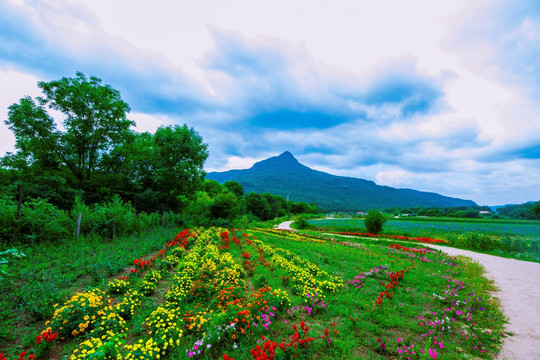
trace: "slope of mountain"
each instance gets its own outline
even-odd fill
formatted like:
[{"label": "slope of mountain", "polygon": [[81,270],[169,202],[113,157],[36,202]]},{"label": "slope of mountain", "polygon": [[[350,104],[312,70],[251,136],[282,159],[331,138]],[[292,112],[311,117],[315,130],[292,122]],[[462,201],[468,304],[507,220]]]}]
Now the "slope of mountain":
[{"label": "slope of mountain", "polygon": [[290,152],[286,151],[281,155],[264,160],[254,164],[250,169],[208,173],[206,178],[215,180],[221,183],[231,180],[236,181],[243,185],[246,193],[251,191],[261,193],[267,192],[273,194],[282,196],[292,201],[311,203],[316,203],[322,208],[328,210],[357,211],[393,207],[400,207],[404,208],[420,206],[429,207],[441,207],[472,206],[477,205],[472,201],[449,197],[435,193],[418,191],[410,189],[400,189],[378,185],[371,181],[356,178],[337,176],[311,169],[300,163]]}]

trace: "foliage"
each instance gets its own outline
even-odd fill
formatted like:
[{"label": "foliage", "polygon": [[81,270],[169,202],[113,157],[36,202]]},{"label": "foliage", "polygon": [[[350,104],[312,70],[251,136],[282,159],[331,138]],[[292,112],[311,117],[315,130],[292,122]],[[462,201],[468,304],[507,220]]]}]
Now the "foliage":
[{"label": "foliage", "polygon": [[17,206],[15,201],[11,200],[5,196],[0,196],[0,242],[11,242],[15,240],[21,241],[26,243],[38,241],[53,241],[61,238],[65,238],[70,232],[70,220],[64,211],[60,210],[53,205],[42,199],[30,199],[22,204],[21,218],[16,220]]},{"label": "foliage", "polygon": [[535,202],[530,202],[518,205],[509,205],[496,209],[500,215],[518,219],[540,219],[540,201]]},{"label": "foliage", "polygon": [[[6,123],[15,135],[19,158],[26,166],[51,170],[58,169],[65,171],[65,176],[74,179],[75,186],[92,196],[95,174],[115,172],[121,164],[114,156],[113,147],[126,141],[133,135],[129,127],[135,124],[125,116],[131,108],[121,99],[119,92],[108,85],[102,85],[101,80],[93,76],[87,79],[84,74],[77,72],[76,77],[37,83],[45,95],[35,100],[28,96],[21,99],[19,103],[10,106]],[[60,130],[46,108],[61,112],[65,116],[62,125],[65,131]],[[25,170],[12,161],[12,167]],[[54,174],[56,171],[45,171]]]},{"label": "foliage", "polygon": [[305,217],[301,217],[295,222],[298,229],[305,229],[309,226],[308,225],[307,221]]},{"label": "foliage", "polygon": [[378,211],[374,210],[370,210],[364,220],[365,225],[368,231],[368,232],[372,233],[377,234],[382,232],[383,226],[387,219]]},{"label": "foliage", "polygon": [[232,193],[238,197],[243,197],[244,193],[244,189],[242,185],[239,183],[235,181],[226,181],[224,184],[225,187]]},{"label": "foliage", "polygon": [[[204,175],[203,166],[208,155],[207,146],[197,132],[186,125],[161,127],[153,134],[146,133],[138,134],[130,129],[135,123],[127,118],[130,108],[122,99],[119,92],[108,85],[103,85],[97,77],[88,78],[79,71],[74,78],[65,77],[59,80],[38,83],[44,95],[36,98],[26,97],[9,107],[8,118],[5,122],[15,135],[17,153],[8,153],[1,161],[1,171],[0,192],[12,197],[18,195],[17,186],[22,186],[24,199],[42,198],[64,210],[70,209],[77,194],[88,204],[106,201],[118,195],[125,201],[129,201],[140,211],[178,211],[183,209],[201,187]],[[61,111],[64,120],[59,127],[47,110]]]}]

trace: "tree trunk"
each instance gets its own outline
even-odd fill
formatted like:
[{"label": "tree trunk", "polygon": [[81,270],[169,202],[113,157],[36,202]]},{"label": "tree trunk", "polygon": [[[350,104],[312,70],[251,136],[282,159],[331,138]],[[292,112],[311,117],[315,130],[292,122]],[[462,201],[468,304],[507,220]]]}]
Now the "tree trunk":
[{"label": "tree trunk", "polygon": [[77,224],[76,233],[76,237],[78,240],[80,233],[80,227],[81,223],[82,213],[78,213]]}]

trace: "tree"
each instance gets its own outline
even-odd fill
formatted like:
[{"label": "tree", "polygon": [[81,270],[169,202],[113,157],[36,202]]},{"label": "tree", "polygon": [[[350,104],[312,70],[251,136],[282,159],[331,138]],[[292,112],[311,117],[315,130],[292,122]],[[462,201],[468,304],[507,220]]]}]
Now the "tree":
[{"label": "tree", "polygon": [[[88,80],[83,73],[77,72],[76,77],[37,83],[44,95],[35,99],[27,96],[9,107],[8,118],[5,122],[14,133],[19,156],[23,158],[28,166],[42,169],[67,171],[67,179],[73,178],[77,188],[87,192],[93,192],[92,180],[96,173],[109,174],[117,170],[122,163],[111,157],[113,149],[133,136],[130,126],[135,123],[125,117],[131,108],[122,100],[119,92],[108,85],[102,85],[100,79],[92,76]],[[48,112],[46,108],[61,112],[65,119],[61,122],[65,131],[58,128],[52,116]]]},{"label": "tree", "polygon": [[[153,211],[180,211],[191,201],[195,198],[195,193],[204,188],[204,171],[203,166],[208,155],[207,146],[196,131],[186,125],[176,126],[159,127],[154,134],[144,133],[135,135],[133,139],[120,148],[116,149],[114,153],[116,157],[124,159],[122,169],[123,183],[131,183],[131,187],[125,190],[132,194],[132,200],[138,210]],[[208,185],[213,188],[225,189],[222,185],[217,183]],[[208,193],[212,197],[216,195]]]},{"label": "tree", "polygon": [[214,198],[218,195],[224,192],[226,192],[226,188],[223,185],[216,181],[211,179],[206,179],[203,184],[204,191],[212,198]]},{"label": "tree", "polygon": [[226,181],[224,184],[225,187],[232,193],[238,197],[242,197],[244,194],[244,189],[242,185],[236,181]]},{"label": "tree", "polygon": [[540,219],[540,202],[537,202],[533,205],[532,210],[532,214],[538,219]]},{"label": "tree", "polygon": [[264,221],[269,220],[273,218],[271,205],[270,205],[265,197],[258,193],[250,192],[245,196],[246,206],[247,211],[256,216],[260,219]]},{"label": "tree", "polygon": [[375,234],[382,232],[383,226],[387,219],[378,211],[374,210],[370,210],[364,220],[364,222],[368,232]]},{"label": "tree", "polygon": [[225,219],[231,221],[233,220],[243,212],[243,208],[242,203],[234,194],[230,193],[221,193],[216,196],[213,200],[211,207],[211,214],[213,219]]},{"label": "tree", "polygon": [[154,134],[155,151],[153,161],[154,171],[152,178],[156,190],[161,192],[164,210],[181,210],[194,196],[197,190],[201,189],[205,174],[203,166],[208,156],[207,144],[203,143],[202,138],[195,130],[184,124],[183,126],[176,125],[172,127],[159,127]]}]

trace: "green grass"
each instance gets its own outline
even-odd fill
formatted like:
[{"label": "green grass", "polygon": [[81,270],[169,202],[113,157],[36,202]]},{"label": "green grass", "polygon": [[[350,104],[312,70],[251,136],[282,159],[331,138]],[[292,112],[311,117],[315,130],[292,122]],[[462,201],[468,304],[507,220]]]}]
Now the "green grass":
[{"label": "green grass", "polygon": [[[497,219],[468,219],[446,218],[431,218],[409,217],[408,218],[390,219],[385,223],[383,232],[386,234],[410,236],[411,237],[438,237],[445,238],[450,234],[457,234],[469,231],[474,232],[478,232],[486,235],[501,236],[518,236],[537,239],[540,239],[540,221],[527,220]],[[350,231],[367,232],[362,219],[321,219],[319,220],[309,220],[308,223],[316,227],[332,229],[339,231]]]},{"label": "green grass", "polygon": [[112,240],[103,240],[93,237],[47,243],[28,244],[22,245],[13,244],[9,246],[23,252],[25,256],[20,258],[10,256],[4,257],[7,261],[6,274],[1,276],[0,285],[0,350],[12,352],[22,345],[27,346],[35,341],[35,335],[25,338],[30,329],[43,328],[44,321],[50,319],[54,312],[53,304],[64,302],[71,294],[98,286],[104,287],[108,278],[119,273],[133,263],[133,259],[153,252],[163,247],[165,240],[170,239],[177,233],[176,229],[163,229]]},{"label": "green grass", "polygon": [[[382,234],[442,239],[447,240],[450,246],[481,252],[494,255],[528,261],[540,262],[540,221],[504,219],[461,219],[439,218],[428,218],[408,217],[410,218],[389,219],[384,225]],[[320,219],[308,221],[312,228],[328,232],[352,232],[362,233],[367,232],[362,219]]]},{"label": "green grass", "polygon": [[[267,230],[250,231],[254,243],[249,243],[239,235],[241,247],[231,242],[229,249],[216,250],[222,243],[218,234],[222,231],[197,229],[197,237],[190,239],[190,253],[183,256],[179,266],[167,270],[161,268],[162,276],[155,294],[145,297],[132,318],[127,319],[128,329],[123,335],[128,344],[152,338],[151,330],[144,325],[145,319],[158,307],[164,305],[164,293],[172,287],[174,273],[187,274],[209,287],[190,292],[202,292],[197,296],[188,296],[176,305],[167,305],[171,309],[177,306],[181,314],[191,310],[205,311],[207,322],[203,323],[200,332],[185,333],[176,347],[162,355],[160,359],[185,359],[203,333],[215,331],[215,326],[225,327],[231,321],[236,321],[238,338],[232,340],[229,334],[210,348],[200,345],[204,352],[192,358],[203,359],[223,358],[224,352],[236,359],[251,359],[250,350],[261,344],[262,336],[275,342],[290,341],[293,323],[299,327],[302,320],[309,327],[305,335],[313,337],[309,349],[299,347],[296,351],[299,359],[407,359],[398,352],[414,344],[415,351],[435,349],[439,352],[437,359],[492,359],[500,345],[504,320],[497,299],[492,296],[493,284],[483,276],[481,267],[464,259],[453,259],[435,250],[424,254],[390,248],[375,240],[359,240],[357,245]],[[103,242],[65,244],[65,251],[51,245],[37,245],[23,249],[28,257],[10,262],[10,283],[19,283],[34,291],[37,303],[41,295],[45,304],[55,301],[63,302],[71,295],[95,286],[105,289],[110,274],[118,276],[118,270],[130,265],[134,258],[142,257],[163,247],[164,243],[172,239],[174,232],[165,232],[146,238],[117,239],[114,243]],[[37,331],[45,328],[44,320],[51,316],[43,311],[43,320],[30,320],[28,303],[12,303],[4,301],[1,306],[12,305],[7,310],[9,321],[1,320],[2,328],[18,328],[15,338],[3,338],[0,348],[16,355],[20,345],[30,353],[35,347],[34,341]],[[242,273],[240,282],[226,283],[222,286],[239,286],[238,302],[226,308],[218,308],[217,274],[232,264],[223,262],[229,253],[234,264],[244,264],[243,252],[249,252],[258,262],[253,276]],[[291,305],[281,308],[267,295],[270,307],[271,321],[266,328],[257,317],[263,311],[252,305],[257,298],[253,297],[264,285],[287,292]],[[300,287],[313,281],[341,284],[333,291],[324,284],[316,291],[324,302],[313,305]],[[71,339],[57,343],[54,352],[57,359],[69,356],[84,339]],[[245,325],[235,320],[243,309],[250,309],[250,322],[258,322],[241,335],[238,328]],[[55,279],[46,293],[38,289],[48,281],[42,275],[32,279],[23,277],[36,271]],[[70,269],[84,268],[75,274],[55,268],[52,263],[63,263]],[[404,270],[392,287],[384,288],[391,282],[390,274]],[[447,317],[452,331],[436,322]],[[370,271],[356,285],[347,283]],[[392,297],[383,296],[381,305],[376,303],[386,289]],[[34,264],[35,256],[41,256],[45,264]],[[456,291],[454,298],[444,294],[450,289]],[[278,351],[275,359],[284,359],[285,353]],[[326,328],[330,337],[322,338]],[[27,319],[18,319],[16,314],[22,314]],[[185,330],[185,318],[179,322]],[[155,353],[151,356],[144,359],[156,359]],[[133,287],[141,281],[136,277]],[[261,255],[268,262],[263,265]],[[462,333],[471,335],[468,340]]]}]

